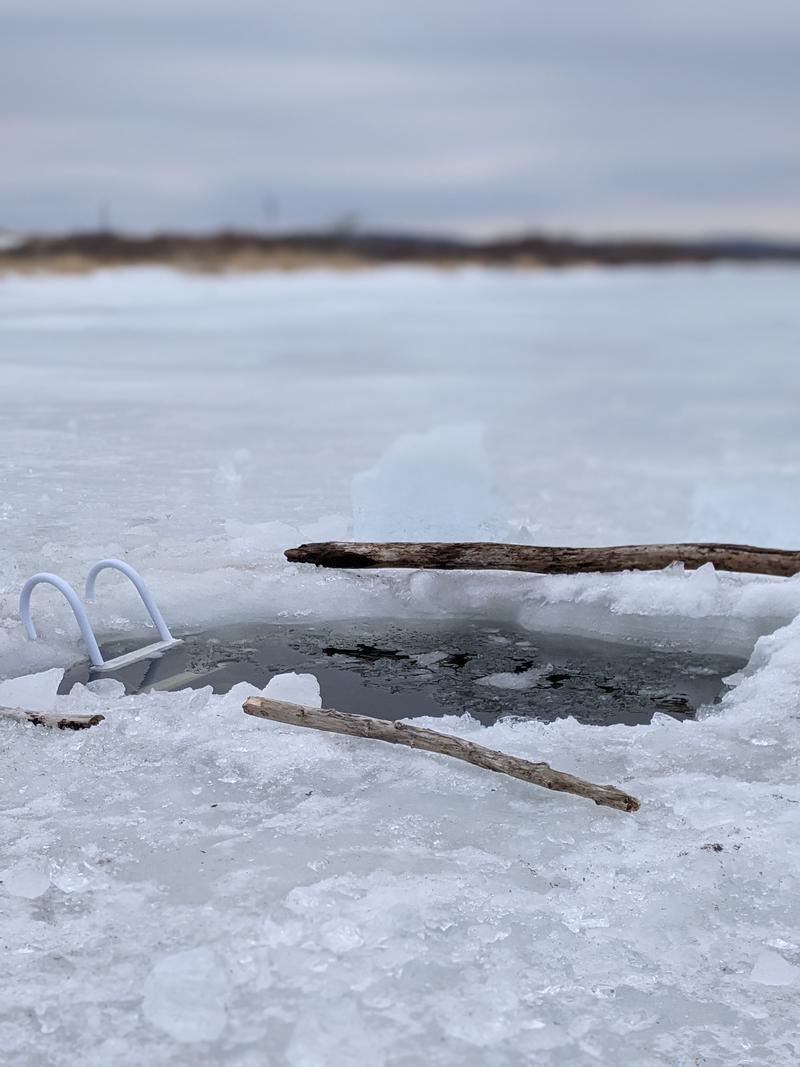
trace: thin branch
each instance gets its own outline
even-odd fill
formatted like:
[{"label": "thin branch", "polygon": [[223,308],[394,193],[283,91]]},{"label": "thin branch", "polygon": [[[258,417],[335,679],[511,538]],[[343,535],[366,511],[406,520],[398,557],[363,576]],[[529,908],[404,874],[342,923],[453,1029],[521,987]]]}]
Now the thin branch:
[{"label": "thin branch", "polygon": [[243,710],[248,714],[281,723],[392,743],[448,756],[552,790],[571,793],[592,800],[597,804],[628,812],[637,811],[641,805],[638,799],[611,785],[598,785],[553,769],[546,763],[519,759],[460,738],[406,723],[344,713],[331,709],[320,709],[259,697],[250,697],[243,703]]}]

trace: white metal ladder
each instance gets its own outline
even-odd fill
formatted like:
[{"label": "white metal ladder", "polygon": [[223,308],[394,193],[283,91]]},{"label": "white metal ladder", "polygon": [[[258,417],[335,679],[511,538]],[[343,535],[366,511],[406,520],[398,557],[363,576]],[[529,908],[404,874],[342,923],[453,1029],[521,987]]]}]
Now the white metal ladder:
[{"label": "white metal ladder", "polygon": [[94,670],[106,672],[115,670],[137,661],[159,655],[165,650],[182,642],[173,637],[148,587],[139,573],[122,559],[105,559],[98,562],[90,569],[85,582],[85,599],[90,602],[94,597],[96,577],[103,569],[115,569],[127,576],[136,588],[159,634],[159,641],[110,660],[104,660],[95,636],[84,605],[72,586],[57,575],[49,572],[39,572],[28,579],[22,589],[19,602],[20,617],[30,640],[36,640],[38,635],[30,614],[30,599],[33,588],[39,584],[51,584],[62,593],[72,609],[84,640]]}]

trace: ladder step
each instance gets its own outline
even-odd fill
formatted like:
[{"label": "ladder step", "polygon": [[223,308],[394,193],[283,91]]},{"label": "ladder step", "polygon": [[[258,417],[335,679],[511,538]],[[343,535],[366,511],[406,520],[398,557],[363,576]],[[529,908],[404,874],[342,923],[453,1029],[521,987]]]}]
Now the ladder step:
[{"label": "ladder step", "polygon": [[159,641],[106,661],[101,665],[93,665],[91,669],[93,673],[114,671],[143,659],[159,657],[165,650],[183,643],[180,639],[173,639],[168,641]]}]

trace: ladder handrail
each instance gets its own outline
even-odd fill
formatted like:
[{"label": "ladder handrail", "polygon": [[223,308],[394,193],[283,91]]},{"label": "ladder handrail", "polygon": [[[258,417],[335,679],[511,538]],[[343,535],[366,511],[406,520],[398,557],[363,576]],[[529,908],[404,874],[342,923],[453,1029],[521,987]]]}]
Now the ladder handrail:
[{"label": "ladder handrail", "polygon": [[121,559],[110,558],[101,560],[93,565],[87,576],[85,584],[85,596],[87,601],[92,601],[94,597],[96,577],[103,569],[115,569],[127,576],[137,590],[157,630],[162,641],[174,641],[167,625],[157,606],[149,589],[140,574],[132,567]]},{"label": "ladder handrail", "polygon": [[59,576],[49,572],[39,572],[26,581],[20,593],[19,607],[20,617],[30,640],[37,640],[37,633],[30,614],[30,599],[33,588],[39,584],[50,584],[62,593],[72,609],[77,621],[93,666],[104,666],[104,661],[85,609],[73,587]]}]

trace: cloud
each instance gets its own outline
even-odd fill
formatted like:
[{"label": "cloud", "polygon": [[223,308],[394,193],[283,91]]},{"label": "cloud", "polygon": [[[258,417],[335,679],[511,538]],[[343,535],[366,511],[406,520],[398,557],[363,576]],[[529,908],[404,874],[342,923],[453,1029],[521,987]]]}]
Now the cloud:
[{"label": "cloud", "polygon": [[98,0],[4,0],[0,24],[0,223],[22,228],[69,227],[94,223],[100,203],[110,208],[115,224],[132,228],[262,224],[265,198],[278,201],[285,224],[323,224],[346,209],[357,209],[375,224],[473,229],[489,218],[518,220],[520,225],[610,229],[767,229],[778,234],[800,233],[800,144],[790,136],[800,102],[796,65],[800,6],[785,0],[738,6],[716,0],[682,0],[656,7],[631,0],[592,2],[409,0],[403,6],[348,0],[335,3],[235,0],[223,5],[207,0],[141,0],[135,7]]}]

